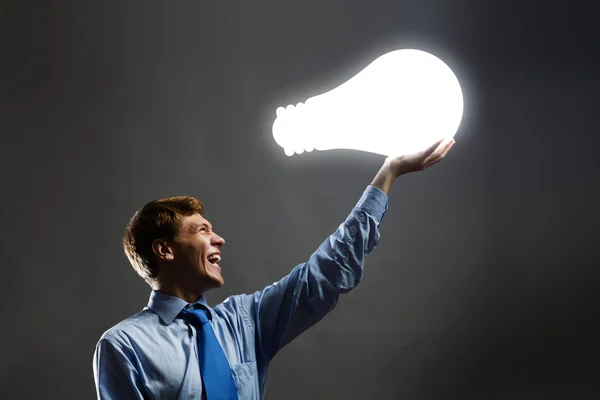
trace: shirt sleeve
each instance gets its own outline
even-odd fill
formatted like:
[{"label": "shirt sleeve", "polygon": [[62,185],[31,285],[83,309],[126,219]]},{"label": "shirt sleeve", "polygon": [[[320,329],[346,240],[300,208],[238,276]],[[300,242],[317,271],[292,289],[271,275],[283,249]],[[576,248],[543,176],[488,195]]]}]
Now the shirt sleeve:
[{"label": "shirt sleeve", "polygon": [[126,355],[121,346],[108,339],[104,338],[99,341],[96,347],[93,364],[94,375],[97,397],[100,400],[125,399],[144,399],[143,395],[140,389],[142,387],[139,374],[132,362]]},{"label": "shirt sleeve", "polygon": [[254,294],[245,296],[242,303],[255,327],[257,352],[268,363],[276,353],[297,336],[315,324],[336,306],[340,294],[350,291],[360,282],[363,274],[364,257],[373,251],[380,239],[379,226],[388,207],[388,197],[382,190],[368,185],[358,202],[346,219],[318,248],[307,261],[295,267],[290,274]]}]

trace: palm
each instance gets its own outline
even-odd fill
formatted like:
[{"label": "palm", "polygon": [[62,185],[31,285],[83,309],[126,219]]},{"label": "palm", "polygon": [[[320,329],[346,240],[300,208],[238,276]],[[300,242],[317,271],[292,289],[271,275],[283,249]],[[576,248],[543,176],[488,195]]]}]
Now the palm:
[{"label": "palm", "polygon": [[397,176],[410,172],[421,171],[442,160],[456,142],[452,139],[446,140],[441,139],[436,142],[425,150],[420,152],[396,157],[388,157],[385,161],[389,166],[391,171]]}]

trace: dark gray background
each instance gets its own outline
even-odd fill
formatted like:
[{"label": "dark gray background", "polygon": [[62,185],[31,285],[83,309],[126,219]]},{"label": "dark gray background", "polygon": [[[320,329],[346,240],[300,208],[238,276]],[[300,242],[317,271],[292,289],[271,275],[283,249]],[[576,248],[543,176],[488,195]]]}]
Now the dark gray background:
[{"label": "dark gray background", "polygon": [[92,359],[95,343],[105,330],[145,306],[150,289],[128,264],[119,243],[125,225],[136,209],[153,198],[183,194],[196,196],[206,204],[206,216],[227,242],[222,252],[226,287],[207,295],[213,306],[231,294],[250,292],[268,285],[305,260],[347,215],[382,163],[384,157],[352,151],[315,152],[287,158],[271,137],[275,109],[336,87],[386,51],[412,46],[429,51],[447,61],[462,82],[466,109],[455,147],[443,162],[424,172],[401,177],[393,187],[379,247],[367,260],[364,280],[330,315],[287,347],[271,364],[267,399],[587,399],[600,397],[598,230],[598,119],[600,68],[597,21],[591,5],[572,1],[561,6],[539,1],[339,1],[154,2],[17,1],[0,3],[0,34],[2,170],[2,319],[0,360],[3,398],[68,399],[94,398]]}]

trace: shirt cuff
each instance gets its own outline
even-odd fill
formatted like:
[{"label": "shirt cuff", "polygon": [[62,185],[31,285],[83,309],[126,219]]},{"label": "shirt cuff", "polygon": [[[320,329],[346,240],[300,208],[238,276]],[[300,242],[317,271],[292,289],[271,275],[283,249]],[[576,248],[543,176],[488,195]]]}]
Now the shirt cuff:
[{"label": "shirt cuff", "polygon": [[360,208],[364,210],[369,214],[373,216],[378,222],[381,222],[387,210],[388,206],[388,196],[381,190],[373,186],[369,185],[365,190],[362,195],[355,207],[356,208]]}]

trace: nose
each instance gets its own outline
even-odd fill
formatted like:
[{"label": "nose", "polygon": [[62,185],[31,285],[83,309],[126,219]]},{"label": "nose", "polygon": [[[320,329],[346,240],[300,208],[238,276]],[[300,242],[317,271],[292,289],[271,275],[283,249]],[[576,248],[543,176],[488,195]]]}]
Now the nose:
[{"label": "nose", "polygon": [[224,238],[223,238],[215,233],[214,233],[212,238],[211,240],[211,244],[219,247],[224,245],[225,243],[225,242]]}]

